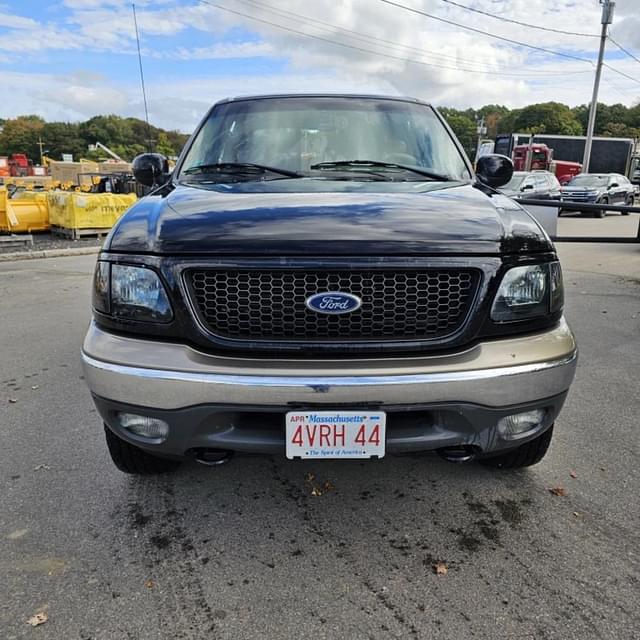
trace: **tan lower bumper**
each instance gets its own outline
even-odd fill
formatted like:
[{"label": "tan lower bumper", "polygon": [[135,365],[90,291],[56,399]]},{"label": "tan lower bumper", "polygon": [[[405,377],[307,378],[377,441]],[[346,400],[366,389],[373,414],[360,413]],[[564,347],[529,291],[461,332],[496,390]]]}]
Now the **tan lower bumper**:
[{"label": "tan lower bumper", "polygon": [[562,320],[556,328],[537,335],[484,342],[462,353],[446,356],[396,359],[367,359],[330,361],[256,360],[211,356],[182,345],[115,336],[101,330],[92,324],[85,340],[82,355],[86,381],[94,394],[118,402],[161,409],[175,409],[203,404],[275,405],[282,406],[294,403],[337,405],[360,403],[397,404],[457,402],[500,407],[530,402],[560,394],[568,389],[574,377],[577,355],[575,340],[566,322]]}]

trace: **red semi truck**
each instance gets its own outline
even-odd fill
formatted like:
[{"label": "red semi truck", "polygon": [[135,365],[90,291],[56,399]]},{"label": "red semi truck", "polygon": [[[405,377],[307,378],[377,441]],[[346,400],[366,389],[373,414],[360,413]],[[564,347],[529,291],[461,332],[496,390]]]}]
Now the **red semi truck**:
[{"label": "red semi truck", "polygon": [[516,145],[513,149],[512,156],[515,171],[523,171],[544,170],[552,172],[561,183],[566,183],[574,176],[581,172],[582,168],[581,163],[562,160],[554,160],[553,155],[554,151],[545,144],[541,143],[528,144]]}]

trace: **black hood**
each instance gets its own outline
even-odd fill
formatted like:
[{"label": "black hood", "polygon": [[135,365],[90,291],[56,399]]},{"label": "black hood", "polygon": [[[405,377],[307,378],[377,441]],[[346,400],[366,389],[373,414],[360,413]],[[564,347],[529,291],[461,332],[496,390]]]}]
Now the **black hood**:
[{"label": "black hood", "polygon": [[297,179],[209,186],[205,188],[180,185],[167,189],[165,194],[148,196],[132,207],[113,230],[104,247],[113,252],[183,255],[347,255],[361,255],[496,254],[548,251],[552,248],[545,234],[529,214],[501,194],[488,194],[469,184],[457,183],[328,181]]}]

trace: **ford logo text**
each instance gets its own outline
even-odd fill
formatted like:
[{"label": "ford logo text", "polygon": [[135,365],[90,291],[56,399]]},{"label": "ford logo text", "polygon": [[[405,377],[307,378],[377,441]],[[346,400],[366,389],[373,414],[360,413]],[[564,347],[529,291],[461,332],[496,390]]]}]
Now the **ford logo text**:
[{"label": "ford logo text", "polygon": [[330,314],[342,314],[351,312],[359,309],[363,301],[358,297],[349,293],[337,292],[322,292],[312,295],[306,299],[306,305],[309,309],[319,313]]}]

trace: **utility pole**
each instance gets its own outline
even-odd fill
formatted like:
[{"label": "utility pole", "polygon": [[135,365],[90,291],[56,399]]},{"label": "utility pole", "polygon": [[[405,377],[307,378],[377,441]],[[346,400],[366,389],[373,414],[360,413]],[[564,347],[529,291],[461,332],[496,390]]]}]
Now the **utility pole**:
[{"label": "utility pole", "polygon": [[487,130],[485,124],[485,120],[483,115],[479,121],[476,118],[477,125],[476,129],[478,136],[477,141],[476,152],[476,156],[475,161],[477,162],[479,155],[481,144],[482,137],[486,136]]},{"label": "utility pole", "polygon": [[592,100],[590,106],[588,123],[583,160],[583,171],[588,174],[597,107],[597,101],[605,48],[607,36],[608,26],[612,21],[615,4],[612,0],[599,0],[602,7],[602,11],[601,22],[602,26],[599,53],[593,90]]},{"label": "utility pole", "polygon": [[43,150],[44,144],[41,137],[39,137],[39,140],[37,144],[38,144],[40,152],[40,163],[43,167],[44,165],[44,154]]}]

